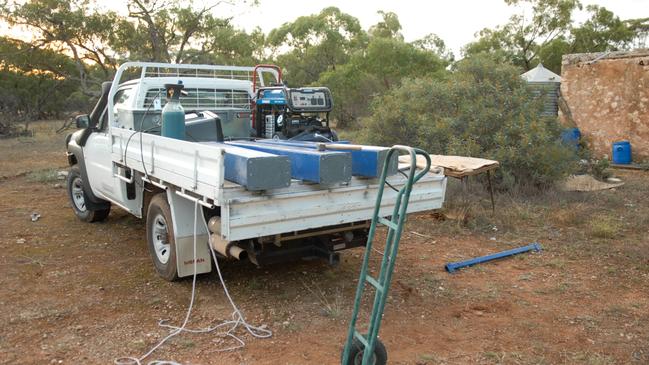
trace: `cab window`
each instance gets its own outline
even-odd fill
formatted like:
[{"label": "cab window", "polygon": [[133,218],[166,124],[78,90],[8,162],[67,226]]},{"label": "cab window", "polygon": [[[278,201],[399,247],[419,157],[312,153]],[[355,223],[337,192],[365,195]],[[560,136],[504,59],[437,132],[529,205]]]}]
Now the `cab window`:
[{"label": "cab window", "polygon": [[133,88],[124,88],[117,91],[114,97],[114,102],[113,100],[114,107],[113,112],[116,116],[118,108],[122,109],[130,104],[131,104],[131,100],[134,94]]}]

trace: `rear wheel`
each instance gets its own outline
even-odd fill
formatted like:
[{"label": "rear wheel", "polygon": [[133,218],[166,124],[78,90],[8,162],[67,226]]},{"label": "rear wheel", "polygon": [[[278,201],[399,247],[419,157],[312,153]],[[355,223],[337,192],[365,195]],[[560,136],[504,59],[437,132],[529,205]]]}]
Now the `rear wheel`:
[{"label": "rear wheel", "polygon": [[160,276],[169,281],[173,281],[178,279],[176,258],[175,239],[171,211],[165,193],[159,193],[152,198],[147,211],[146,225],[147,229],[147,239],[149,250],[157,272]]},{"label": "rear wheel", "polygon": [[[352,342],[351,350],[347,359],[343,359],[342,364],[345,365],[361,365],[364,353],[364,346],[361,342],[354,338]],[[387,362],[387,352],[385,347],[381,341],[377,338],[375,342],[374,352],[370,358],[369,363],[371,365],[385,365]]]},{"label": "rear wheel", "polygon": [[110,211],[110,205],[107,205],[108,208],[102,209],[93,209],[88,206],[89,199],[84,190],[84,183],[78,166],[75,165],[70,168],[67,179],[67,185],[68,195],[75,215],[81,220],[85,222],[96,222],[105,220],[108,216]]}]

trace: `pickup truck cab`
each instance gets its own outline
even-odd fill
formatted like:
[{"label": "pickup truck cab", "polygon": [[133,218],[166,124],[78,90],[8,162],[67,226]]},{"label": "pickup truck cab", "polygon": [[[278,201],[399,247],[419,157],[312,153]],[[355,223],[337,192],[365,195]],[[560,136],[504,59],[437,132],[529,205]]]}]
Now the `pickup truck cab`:
[{"label": "pickup truck cab", "polygon": [[[146,237],[153,263],[159,275],[168,280],[212,271],[211,249],[223,258],[249,261],[258,266],[307,257],[322,257],[334,265],[340,259],[337,251],[363,245],[367,239],[368,221],[372,217],[377,188],[376,179],[354,177],[347,183],[324,185],[294,181],[287,187],[258,191],[250,191],[224,177],[224,147],[217,142],[218,133],[210,116],[218,115],[225,139],[248,139],[255,134],[251,122],[255,88],[281,82],[279,69],[270,66],[252,67],[190,65],[132,62],[120,66],[113,81],[104,83],[100,99],[90,114],[77,117],[78,130],[65,140],[70,170],[67,183],[68,193],[74,213],[85,223],[106,220],[112,207],[123,209],[146,222]],[[164,106],[164,84],[180,81],[184,84],[184,92],[181,101],[186,113],[186,140],[179,140],[160,136],[161,111]],[[412,190],[408,212],[441,208],[447,181],[442,174],[428,173]],[[389,191],[384,195],[386,216],[394,205]],[[404,177],[396,175],[389,179],[393,187],[403,185]]]}]

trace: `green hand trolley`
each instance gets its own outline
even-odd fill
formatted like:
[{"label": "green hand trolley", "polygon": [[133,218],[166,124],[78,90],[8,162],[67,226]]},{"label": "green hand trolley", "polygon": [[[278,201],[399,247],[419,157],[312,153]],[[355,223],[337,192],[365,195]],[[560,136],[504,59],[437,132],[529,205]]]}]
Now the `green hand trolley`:
[{"label": "green hand trolley", "polygon": [[[386,181],[389,166],[387,162],[384,164],[379,182],[379,187],[361,268],[359,281],[356,292],[352,318],[350,322],[341,360],[342,365],[381,365],[387,363],[387,352],[384,345],[377,339],[386,302],[403,227],[405,222],[410,195],[413,185],[429,171],[431,163],[430,156],[423,150],[405,146],[395,145],[388,152],[386,161],[390,161],[394,153],[404,152],[410,155],[410,169],[407,174],[402,172],[407,178],[406,183],[398,190]],[[377,222],[388,227],[386,242],[378,278],[374,278],[368,274],[368,265],[376,230]],[[375,294],[367,334],[360,333],[356,328],[363,292],[366,283],[375,288]],[[390,219],[381,216],[380,211],[385,185],[397,191],[396,202]],[[426,168],[417,173],[416,166],[416,155],[423,155],[426,161]]]}]

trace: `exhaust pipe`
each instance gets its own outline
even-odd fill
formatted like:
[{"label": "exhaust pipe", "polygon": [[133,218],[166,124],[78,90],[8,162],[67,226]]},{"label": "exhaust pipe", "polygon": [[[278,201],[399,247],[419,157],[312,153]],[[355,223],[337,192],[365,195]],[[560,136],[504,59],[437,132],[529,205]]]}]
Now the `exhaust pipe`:
[{"label": "exhaust pipe", "polygon": [[210,245],[213,249],[224,257],[233,259],[240,260],[247,258],[247,252],[233,242],[225,240],[221,238],[220,229],[220,217],[212,217],[208,223],[208,229],[210,230],[209,241]]}]

